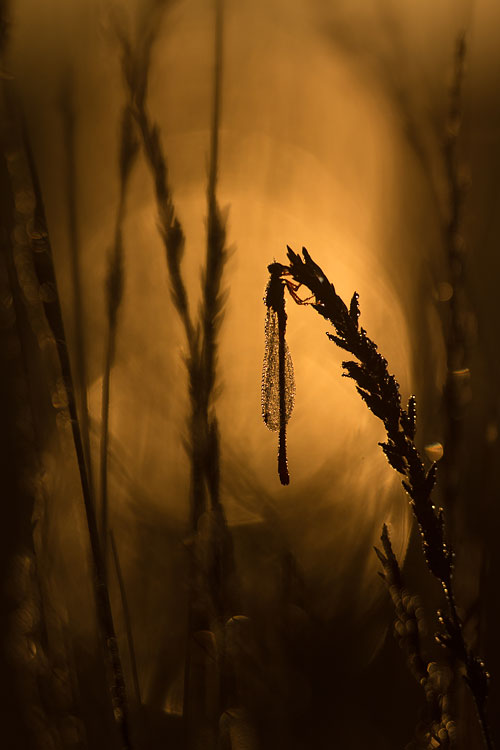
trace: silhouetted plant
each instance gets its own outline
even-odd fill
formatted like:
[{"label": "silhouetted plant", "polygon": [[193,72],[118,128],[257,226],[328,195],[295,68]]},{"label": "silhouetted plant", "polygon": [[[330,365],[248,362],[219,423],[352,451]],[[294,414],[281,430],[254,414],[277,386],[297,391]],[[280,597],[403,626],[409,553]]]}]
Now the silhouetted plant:
[{"label": "silhouetted plant", "polygon": [[[38,331],[50,334],[50,346],[54,348],[52,366],[59,376],[52,404],[57,403],[70,426],[76,457],[90,543],[94,591],[99,632],[104,655],[113,713],[123,750],[131,750],[128,704],[125,685],[106,579],[93,496],[89,482],[82,430],[78,414],[73,377],[53,263],[51,247],[40,186],[38,182],[36,168],[26,135],[16,133],[15,138],[17,155],[23,169],[23,195],[28,196],[28,202],[33,229],[29,249],[30,272],[25,277],[30,286],[28,297],[36,291],[35,299]],[[18,124],[14,96],[10,101],[12,123],[10,127],[14,135],[14,122]],[[29,321],[35,331],[34,319]]]},{"label": "silhouetted plant", "polygon": [[[183,326],[188,350],[186,361],[191,409],[188,444],[191,467],[191,494],[190,523],[196,545],[208,545],[200,551],[206,562],[204,569],[197,561],[195,553],[191,561],[191,595],[188,630],[190,638],[211,628],[215,631],[216,650],[223,650],[222,621],[233,613],[230,601],[230,583],[233,573],[232,545],[220,497],[220,455],[218,422],[214,407],[217,366],[218,335],[226,295],[221,285],[228,252],[226,246],[226,222],[217,200],[217,192],[222,64],[222,1],[215,2],[215,56],[207,195],[207,232],[205,262],[202,272],[202,298],[197,318],[193,321],[181,266],[185,243],[185,235],[177,215],[168,178],[168,168],[158,125],[151,120],[147,107],[148,83],[152,49],[158,28],[145,14],[143,32],[135,46],[123,31],[119,31],[122,54],[122,67],[128,94],[128,104],[154,184],[159,229],[164,245],[173,304]],[[185,672],[185,720],[189,745],[192,719],[188,701],[191,684],[191,661],[189,653],[194,641],[189,643]],[[153,3],[158,12],[168,3]],[[201,525],[208,537],[204,542]]]},{"label": "silhouetted plant", "polygon": [[107,325],[104,360],[102,390],[100,453],[100,503],[101,519],[100,530],[104,565],[106,574],[109,527],[108,529],[108,453],[109,429],[110,387],[111,373],[115,352],[119,309],[122,302],[124,283],[123,238],[123,224],[125,212],[127,191],[133,166],[137,156],[139,145],[136,136],[130,109],[127,105],[123,110],[119,154],[119,200],[115,221],[113,246],[110,253],[108,271],[106,279],[106,303]]},{"label": "silhouetted plant", "polygon": [[383,422],[387,437],[380,445],[390,465],[403,476],[402,484],[410,499],[410,505],[419,527],[425,559],[430,571],[440,583],[447,601],[447,611],[438,612],[442,629],[435,639],[465,666],[465,679],[474,699],[485,744],[489,750],[493,747],[486,718],[489,675],[482,660],[473,653],[464,639],[462,622],[457,610],[453,584],[453,553],[446,538],[443,509],[433,505],[432,494],[436,481],[437,463],[433,463],[427,472],[415,443],[416,421],[416,398],[411,396],[405,409],[402,405],[399,386],[395,378],[388,370],[388,364],[366,332],[359,324],[360,311],[357,292],[353,294],[349,307],[340,298],[322,270],[313,260],[305,248],[301,256],[288,247],[289,266],[282,265],[283,279],[291,278],[296,284],[305,286],[312,294],[315,300],[310,305],[334,326],[335,334],[326,334],[337,346],[355,356],[357,361],[349,360],[343,362],[344,376],[352,378],[356,384],[356,389],[372,413]]}]

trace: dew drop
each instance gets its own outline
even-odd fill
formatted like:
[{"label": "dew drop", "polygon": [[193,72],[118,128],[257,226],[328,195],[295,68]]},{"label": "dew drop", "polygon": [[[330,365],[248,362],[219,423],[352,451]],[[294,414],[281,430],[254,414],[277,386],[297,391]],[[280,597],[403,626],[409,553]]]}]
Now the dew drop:
[{"label": "dew drop", "polygon": [[439,442],[433,442],[426,445],[424,449],[427,456],[432,462],[437,461],[441,459],[443,455],[444,451],[443,445]]},{"label": "dew drop", "polygon": [[452,298],[453,294],[453,289],[452,285],[448,282],[440,282],[437,286],[435,292],[436,297],[439,302],[448,302]]},{"label": "dew drop", "polygon": [[470,378],[470,369],[466,367],[464,368],[457,369],[452,371],[452,375],[455,379],[459,380],[466,379]]},{"label": "dew drop", "polygon": [[36,657],[37,653],[37,647],[35,641],[32,639],[27,639],[27,643],[26,644],[27,648],[28,660],[32,660]]},{"label": "dew drop", "polygon": [[59,379],[56,384],[56,386],[52,394],[52,404],[55,409],[61,409],[66,407],[68,403],[68,399],[66,387],[63,379]]}]

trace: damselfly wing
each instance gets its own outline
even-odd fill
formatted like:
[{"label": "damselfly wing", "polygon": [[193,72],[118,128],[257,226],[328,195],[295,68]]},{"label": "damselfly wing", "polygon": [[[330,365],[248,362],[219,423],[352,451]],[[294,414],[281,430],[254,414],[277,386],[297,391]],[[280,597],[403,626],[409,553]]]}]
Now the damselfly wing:
[{"label": "damselfly wing", "polygon": [[273,431],[279,430],[278,471],[280,480],[283,485],[289,484],[286,448],[286,426],[294,406],[295,388],[293,365],[286,341],[286,316],[284,290],[286,282],[282,277],[285,269],[280,263],[273,263],[268,268],[270,275],[264,300],[267,307],[265,330],[265,349],[262,380],[262,413],[264,421],[268,428]]}]

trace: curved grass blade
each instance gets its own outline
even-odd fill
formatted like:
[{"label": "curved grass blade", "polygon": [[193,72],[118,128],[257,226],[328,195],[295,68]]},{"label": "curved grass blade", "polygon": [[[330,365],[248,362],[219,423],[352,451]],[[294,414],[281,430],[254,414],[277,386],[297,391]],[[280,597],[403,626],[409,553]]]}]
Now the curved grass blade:
[{"label": "curved grass blade", "polygon": [[270,430],[275,431],[279,430],[278,471],[280,480],[283,485],[289,484],[289,476],[286,449],[286,426],[294,406],[295,394],[295,385],[292,361],[285,337],[287,316],[285,310],[284,288],[286,282],[281,278],[284,268],[280,263],[273,263],[268,268],[270,275],[264,300],[267,307],[265,331],[266,344],[263,364],[262,385],[262,415],[265,423]]}]

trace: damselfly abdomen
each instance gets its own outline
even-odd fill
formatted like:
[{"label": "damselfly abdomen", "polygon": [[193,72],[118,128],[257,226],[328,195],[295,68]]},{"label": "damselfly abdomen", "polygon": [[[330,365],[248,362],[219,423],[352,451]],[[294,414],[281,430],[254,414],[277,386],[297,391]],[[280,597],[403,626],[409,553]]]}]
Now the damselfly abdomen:
[{"label": "damselfly abdomen", "polygon": [[270,275],[264,300],[267,307],[265,330],[266,341],[262,377],[262,413],[264,421],[270,430],[279,431],[278,472],[280,480],[283,485],[289,484],[286,448],[286,426],[294,406],[295,388],[293,365],[285,338],[287,317],[285,307],[284,288],[286,284],[282,277],[285,267],[278,263],[273,263],[268,268]]}]

